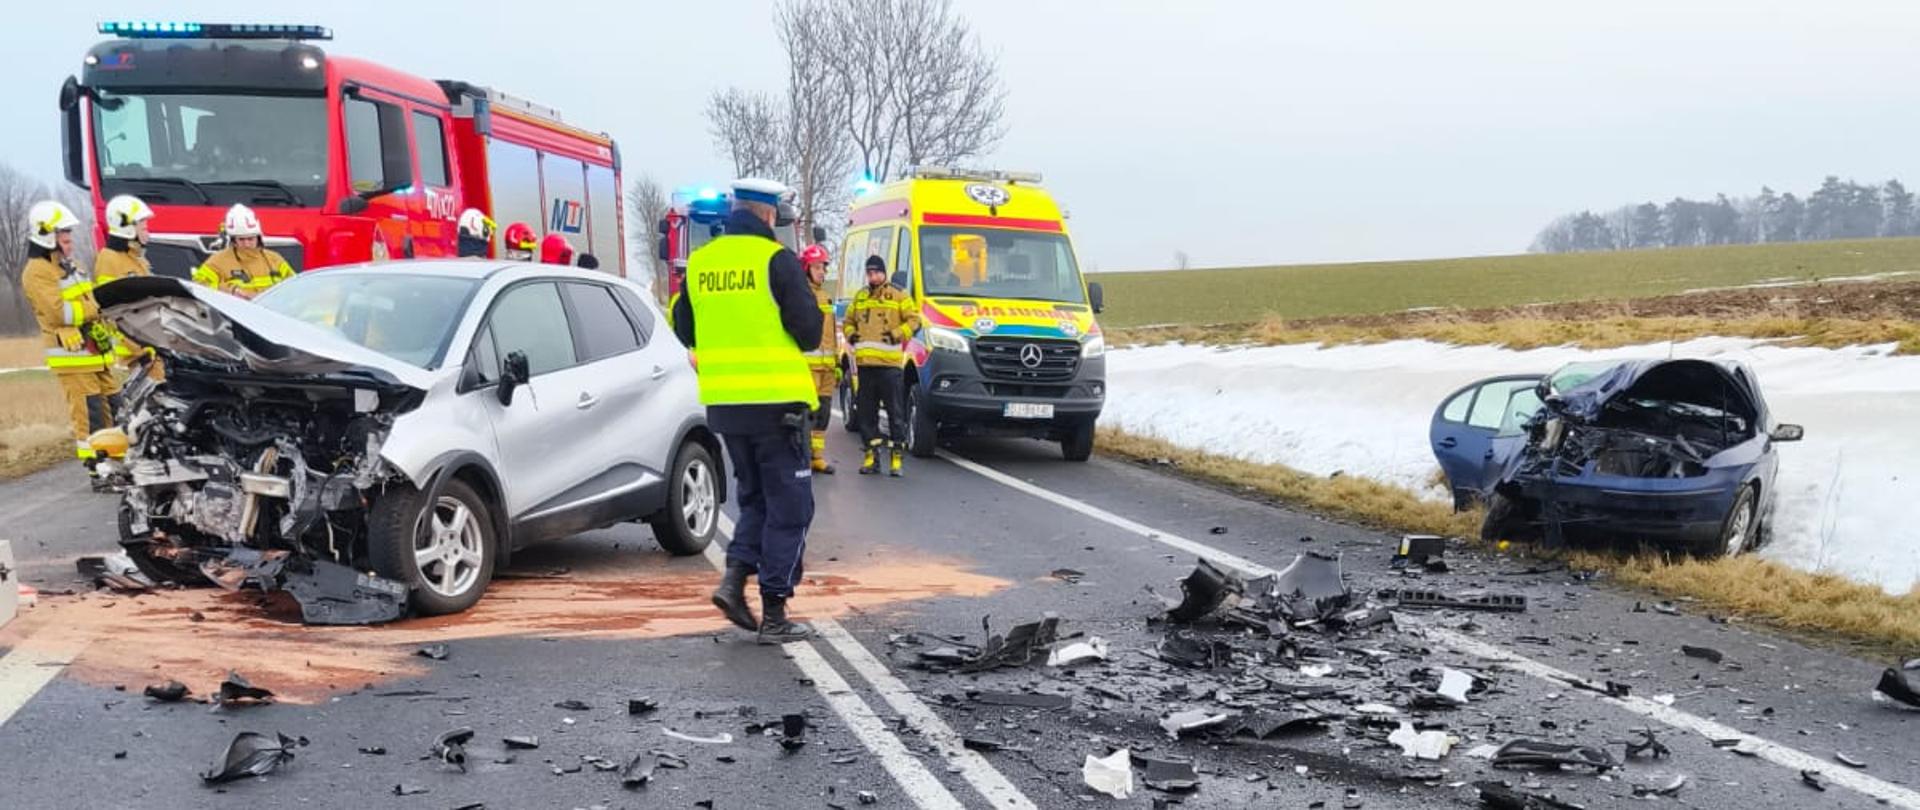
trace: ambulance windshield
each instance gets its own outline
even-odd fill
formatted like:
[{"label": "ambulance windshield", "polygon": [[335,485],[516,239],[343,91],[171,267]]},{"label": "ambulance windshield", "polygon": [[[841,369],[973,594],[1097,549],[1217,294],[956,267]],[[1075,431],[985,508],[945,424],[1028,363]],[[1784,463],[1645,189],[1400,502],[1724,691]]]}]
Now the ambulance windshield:
[{"label": "ambulance windshield", "polygon": [[920,230],[919,241],[922,281],[927,295],[1052,301],[1070,303],[1085,303],[1084,287],[1069,243],[1064,234],[984,228],[925,227]]},{"label": "ambulance windshield", "polygon": [[317,207],[323,203],[327,172],[328,120],[323,96],[118,92],[101,90],[94,108],[94,143],[98,144],[103,196],[131,193],[154,203],[225,206],[240,202],[255,207]]}]

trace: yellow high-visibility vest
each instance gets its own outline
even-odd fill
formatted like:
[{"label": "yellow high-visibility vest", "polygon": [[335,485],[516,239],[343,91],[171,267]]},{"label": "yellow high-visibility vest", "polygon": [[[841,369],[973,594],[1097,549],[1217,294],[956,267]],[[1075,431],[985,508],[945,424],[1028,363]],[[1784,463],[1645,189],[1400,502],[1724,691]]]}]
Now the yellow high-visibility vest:
[{"label": "yellow high-visibility vest", "polygon": [[703,405],[731,405],[800,403],[812,408],[819,406],[807,360],[792,336],[786,332],[770,287],[769,261],[782,247],[771,239],[749,235],[724,235],[699,248],[689,259],[684,288],[694,316],[700,398]]}]

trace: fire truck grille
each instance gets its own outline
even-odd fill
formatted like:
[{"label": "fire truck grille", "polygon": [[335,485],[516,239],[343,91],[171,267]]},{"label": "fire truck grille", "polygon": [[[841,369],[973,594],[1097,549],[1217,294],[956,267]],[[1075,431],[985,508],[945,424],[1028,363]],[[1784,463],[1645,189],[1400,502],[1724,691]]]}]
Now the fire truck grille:
[{"label": "fire truck grille", "polygon": [[1069,381],[1076,375],[1080,357],[1080,345],[1073,341],[1004,337],[981,337],[974,341],[973,354],[981,373],[987,378],[1025,383]]}]

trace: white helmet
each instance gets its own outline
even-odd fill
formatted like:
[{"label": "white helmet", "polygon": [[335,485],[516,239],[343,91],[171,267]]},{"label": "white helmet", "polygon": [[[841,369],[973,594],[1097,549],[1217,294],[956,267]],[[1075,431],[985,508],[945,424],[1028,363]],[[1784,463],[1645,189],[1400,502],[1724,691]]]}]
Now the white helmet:
[{"label": "white helmet", "polygon": [[258,218],[252,210],[243,204],[236,204],[229,209],[224,218],[222,228],[224,234],[228,237],[258,237],[263,234]]},{"label": "white helmet", "polygon": [[72,230],[80,224],[78,217],[68,208],[59,202],[49,200],[36,203],[29,209],[29,241],[33,244],[49,250],[56,249],[58,245],[57,236],[59,232]]},{"label": "white helmet", "polygon": [[461,234],[477,239],[491,241],[497,224],[481,211],[475,208],[468,208],[462,212],[458,220],[458,227]]},{"label": "white helmet", "polygon": [[150,219],[154,216],[153,210],[137,197],[130,195],[118,195],[109,200],[105,208],[106,224],[106,231],[111,236],[127,239],[135,239],[137,226],[140,222]]}]

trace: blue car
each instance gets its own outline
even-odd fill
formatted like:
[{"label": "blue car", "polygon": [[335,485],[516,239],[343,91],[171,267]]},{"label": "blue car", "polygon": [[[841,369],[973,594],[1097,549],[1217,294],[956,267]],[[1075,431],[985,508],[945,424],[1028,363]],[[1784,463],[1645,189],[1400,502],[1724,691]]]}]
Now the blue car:
[{"label": "blue car", "polygon": [[1480,380],[1449,395],[1435,412],[1430,428],[1431,446],[1451,488],[1456,511],[1480,501],[1487,507],[1481,535],[1486,539],[1538,539],[1556,545],[1576,536],[1640,540],[1709,557],[1740,553],[1760,546],[1773,506],[1778,443],[1802,439],[1802,426],[1774,423],[1752,371],[1737,362],[1693,359],[1647,360],[1572,363],[1549,375],[1511,375]]}]

